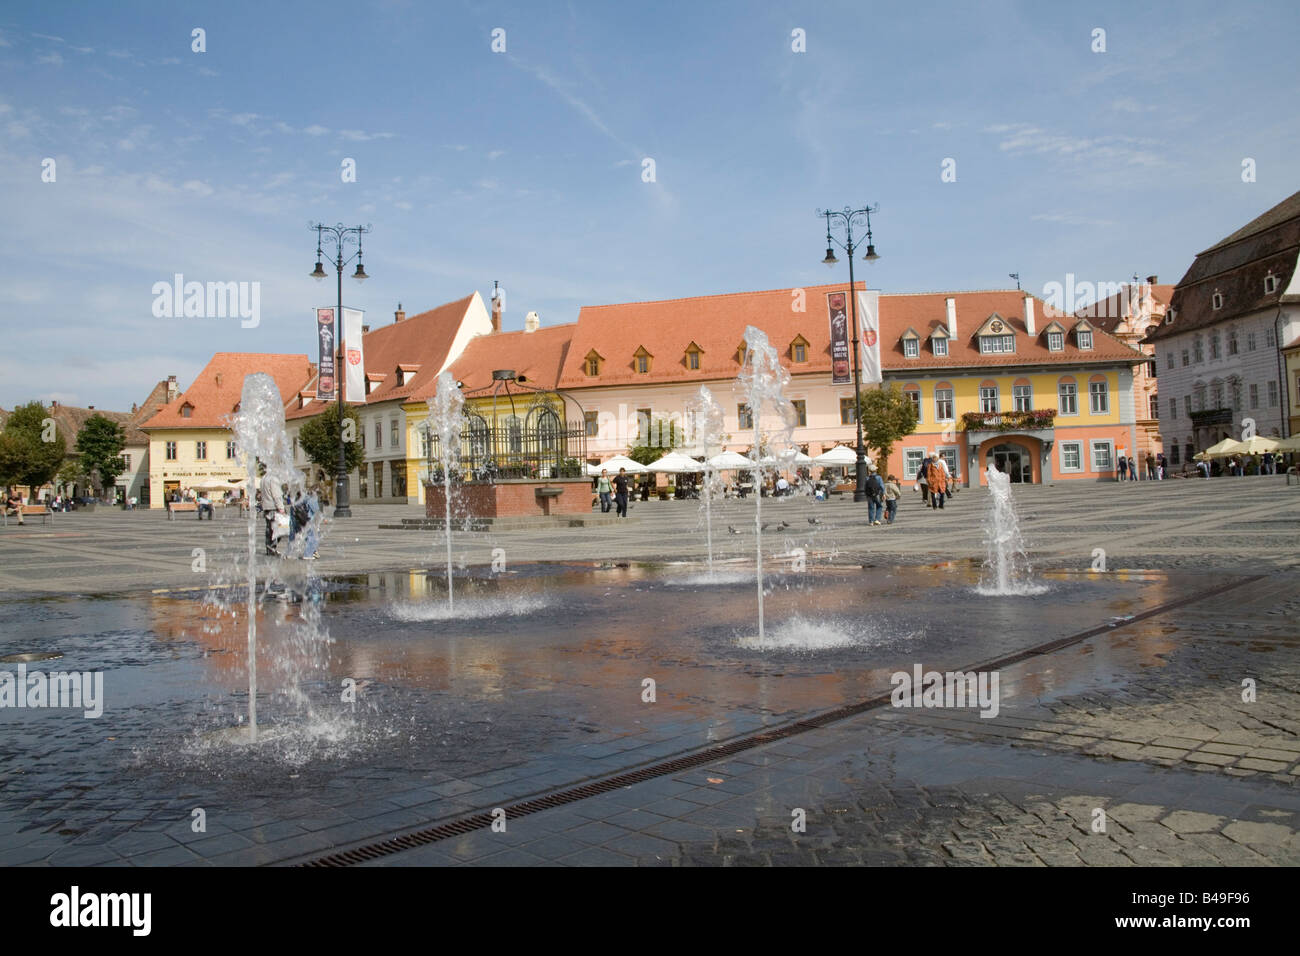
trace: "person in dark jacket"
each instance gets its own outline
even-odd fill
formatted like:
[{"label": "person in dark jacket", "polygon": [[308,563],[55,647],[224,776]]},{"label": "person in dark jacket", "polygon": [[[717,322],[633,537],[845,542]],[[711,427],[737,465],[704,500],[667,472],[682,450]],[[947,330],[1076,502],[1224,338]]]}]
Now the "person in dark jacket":
[{"label": "person in dark jacket", "polygon": [[616,513],[617,517],[623,518],[627,516],[629,481],[625,468],[620,468],[618,473],[613,482],[615,491]]}]

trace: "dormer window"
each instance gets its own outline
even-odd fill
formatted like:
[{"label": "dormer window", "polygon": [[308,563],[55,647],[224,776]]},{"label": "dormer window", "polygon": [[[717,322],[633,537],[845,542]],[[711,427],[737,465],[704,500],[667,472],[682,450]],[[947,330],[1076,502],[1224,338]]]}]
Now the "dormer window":
[{"label": "dormer window", "polygon": [[745,363],[748,351],[748,346],[743,342],[737,347],[736,360],[739,365],[743,366]]},{"label": "dormer window", "polygon": [[366,396],[370,395],[382,385],[385,375],[381,373],[366,373]]},{"label": "dormer window", "polygon": [[420,366],[416,364],[399,364],[396,369],[396,373],[397,386],[401,387],[409,384],[414,377]]},{"label": "dormer window", "polygon": [[934,330],[931,336],[931,343],[932,353],[938,357],[946,357],[949,353],[947,330],[940,326]]},{"label": "dormer window", "polygon": [[634,367],[637,373],[642,374],[648,374],[651,368],[653,357],[642,345],[634,354]]},{"label": "dormer window", "polygon": [[601,371],[602,358],[595,350],[591,350],[586,356],[584,360],[584,365],[587,376],[596,377],[600,375]]},{"label": "dormer window", "polygon": [[1270,271],[1266,276],[1264,281],[1265,293],[1267,294],[1271,294],[1275,292],[1277,288],[1277,277]]},{"label": "dormer window", "polygon": [[1064,347],[1064,333],[1059,331],[1052,331],[1047,334],[1047,341],[1049,350],[1054,352],[1063,351]]},{"label": "dormer window", "polygon": [[919,335],[914,329],[909,328],[902,334],[902,347],[905,358],[915,358],[919,356]]},{"label": "dormer window", "polygon": [[981,354],[1003,354],[1015,352],[1015,343],[1014,334],[1011,329],[1001,317],[995,313],[985,325],[979,334],[980,350]]},{"label": "dormer window", "polygon": [[790,349],[790,353],[792,361],[797,364],[806,363],[807,357],[808,342],[800,335],[795,338],[791,344]]},{"label": "dormer window", "polygon": [[686,369],[694,371],[700,369],[702,351],[698,345],[692,341],[687,347],[685,355],[685,359]]},{"label": "dormer window", "polygon": [[1077,347],[1081,350],[1091,350],[1093,346],[1093,339],[1091,330],[1081,329],[1076,330],[1076,339]]},{"label": "dormer window", "polygon": [[181,406],[180,413],[182,418],[192,418],[193,408],[194,408],[190,403],[186,402]]},{"label": "dormer window", "polygon": [[1212,307],[1215,311],[1221,309],[1223,305],[1223,295],[1217,291],[1212,294]]}]

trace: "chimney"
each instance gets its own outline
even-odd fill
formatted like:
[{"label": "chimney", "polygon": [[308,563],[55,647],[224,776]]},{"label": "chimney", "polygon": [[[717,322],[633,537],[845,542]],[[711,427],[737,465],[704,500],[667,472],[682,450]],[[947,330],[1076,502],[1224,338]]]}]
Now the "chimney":
[{"label": "chimney", "polygon": [[176,375],[169,375],[167,381],[167,392],[166,403],[171,403],[178,397],[179,391]]},{"label": "chimney", "polygon": [[527,333],[536,332],[540,327],[540,317],[536,311],[531,311],[526,314],[524,330]]},{"label": "chimney", "polygon": [[406,314],[402,309],[400,301],[394,314],[394,324],[405,320]]},{"label": "chimney", "polygon": [[1030,336],[1036,336],[1034,299],[1029,295],[1024,295],[1024,319],[1027,332]]},{"label": "chimney", "polygon": [[223,373],[217,372],[215,378],[216,386],[219,388],[223,385]]},{"label": "chimney", "polygon": [[946,297],[947,324],[947,330],[950,338],[956,339],[957,335],[956,326],[956,300],[952,297]]},{"label": "chimney", "polygon": [[502,296],[500,295],[498,283],[494,279],[494,290],[492,296],[491,330],[494,334],[500,332],[502,313]]}]

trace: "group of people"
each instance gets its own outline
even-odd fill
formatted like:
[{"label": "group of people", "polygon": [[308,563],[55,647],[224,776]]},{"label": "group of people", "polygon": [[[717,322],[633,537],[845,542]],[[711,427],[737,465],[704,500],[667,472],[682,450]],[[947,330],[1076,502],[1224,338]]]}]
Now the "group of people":
[{"label": "group of people", "polygon": [[608,513],[612,507],[616,508],[616,516],[622,518],[627,517],[629,491],[631,487],[631,481],[624,467],[620,467],[618,474],[612,480],[609,476],[608,469],[603,469],[597,481],[597,491],[599,496],[602,513]]},{"label": "group of people", "polygon": [[[1148,451],[1145,460],[1145,480],[1163,480],[1166,475],[1166,460],[1163,453],[1155,453]],[[1117,480],[1122,481],[1128,480],[1135,481],[1139,480],[1138,456],[1127,456],[1122,454],[1117,457],[1116,464]]]},{"label": "group of people", "polygon": [[898,502],[902,495],[900,483],[892,473],[883,480],[878,472],[873,471],[867,479],[866,486],[869,521],[871,525],[893,524],[897,513]]},{"label": "group of people", "polygon": [[945,500],[949,499],[956,488],[952,473],[943,458],[937,455],[927,455],[922,461],[918,470],[915,487],[921,492],[923,506],[927,505],[934,509],[943,509]]},{"label": "group of people", "polygon": [[[265,525],[265,553],[270,556],[300,557],[305,560],[316,560],[319,542],[315,517],[322,510],[315,491],[296,491],[291,498],[287,486],[276,481],[263,468],[256,494],[257,510]],[[305,535],[300,555],[294,545],[300,534]],[[280,541],[286,542],[282,551]]]}]

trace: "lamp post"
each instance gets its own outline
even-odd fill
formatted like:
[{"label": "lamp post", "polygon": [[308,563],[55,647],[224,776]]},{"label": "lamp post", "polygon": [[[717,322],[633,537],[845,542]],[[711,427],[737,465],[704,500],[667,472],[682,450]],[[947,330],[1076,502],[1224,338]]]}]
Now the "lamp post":
[{"label": "lamp post", "polygon": [[[866,458],[861,419],[861,370],[859,352],[859,325],[857,311],[857,297],[854,279],[854,257],[856,249],[853,233],[854,224],[866,224],[867,250],[863,257],[864,261],[874,262],[879,258],[874,248],[870,223],[870,213],[877,210],[879,206],[865,206],[859,209],[845,208],[841,211],[819,210],[817,216],[825,216],[827,227],[827,242],[826,257],[821,261],[831,269],[839,263],[834,254],[833,245],[839,245],[847,254],[849,265],[853,331],[855,414],[857,441],[856,482],[853,501],[860,502],[867,500],[866,483],[867,471]],[[841,242],[832,235],[832,223],[844,226],[846,242]]]},{"label": "lamp post", "polygon": [[[372,231],[370,226],[345,227],[341,223],[331,226],[313,222],[308,227],[318,232],[317,260],[311,277],[319,281],[327,277],[323,264],[323,245],[327,240],[334,245],[334,263],[337,275],[337,307],[335,313],[335,381],[340,439],[335,487],[335,518],[351,517],[348,474],[346,468],[346,451],[343,439],[344,399],[342,332],[342,278],[344,266],[356,257],[357,263],[353,278],[361,282],[370,277],[365,273],[362,261],[361,235]],[[345,258],[345,247],[354,242],[357,246],[356,254]]]}]

